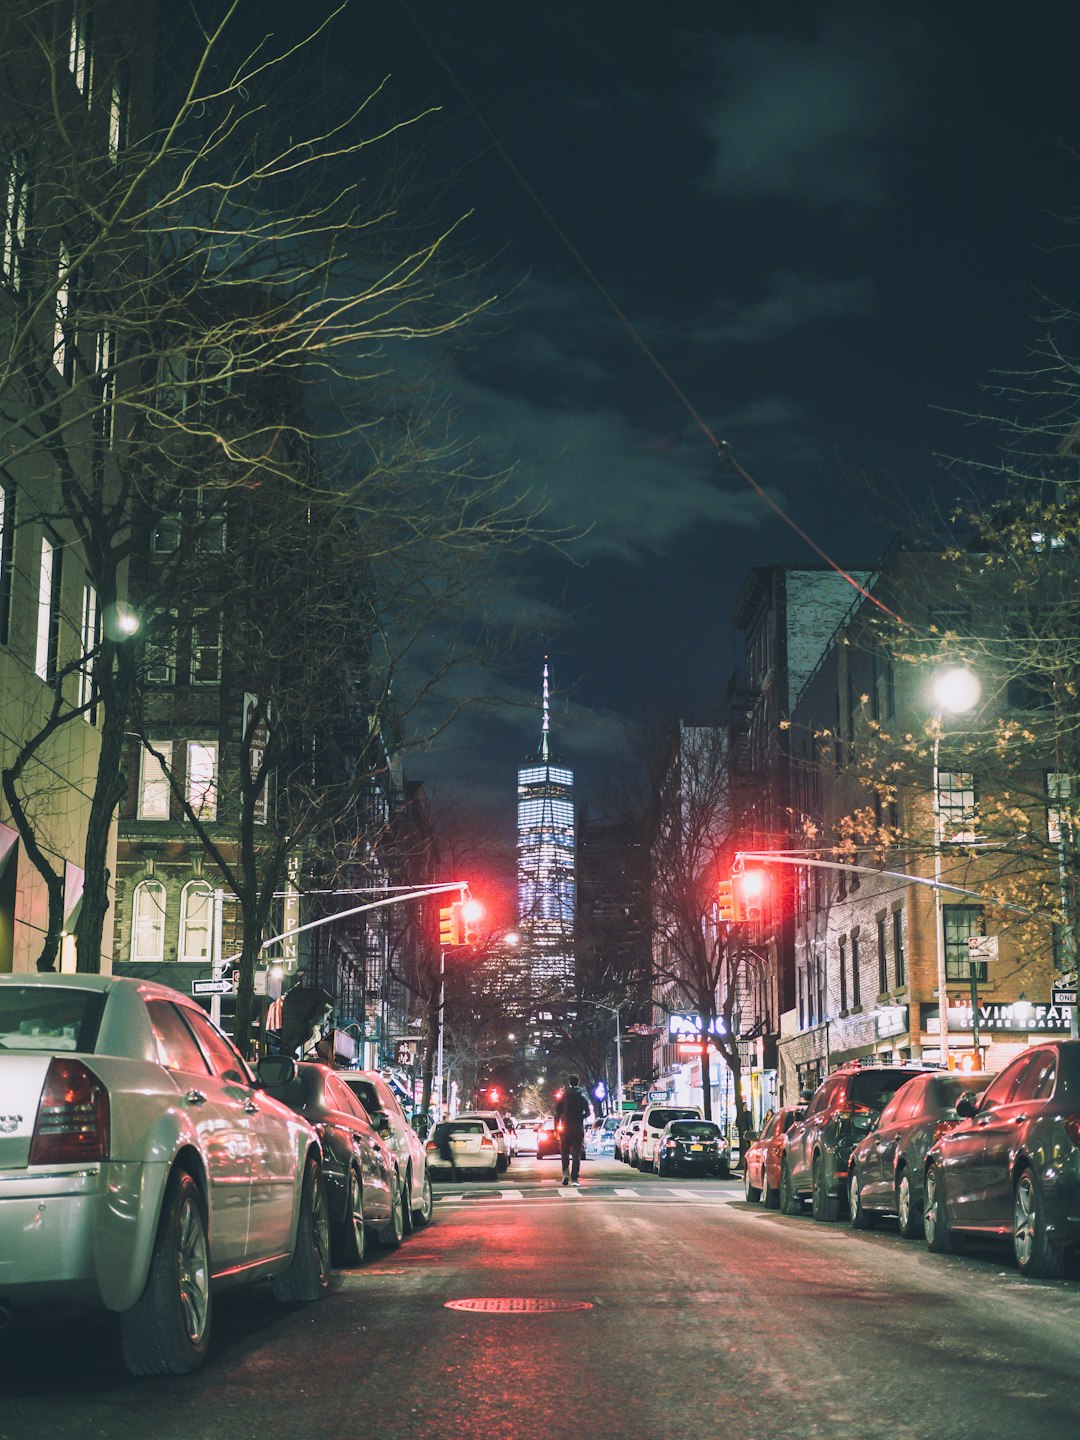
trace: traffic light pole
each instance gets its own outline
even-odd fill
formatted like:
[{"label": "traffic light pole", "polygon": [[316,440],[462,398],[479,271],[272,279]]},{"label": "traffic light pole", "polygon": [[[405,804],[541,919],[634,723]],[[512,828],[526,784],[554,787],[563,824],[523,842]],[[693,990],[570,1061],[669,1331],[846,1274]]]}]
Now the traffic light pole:
[{"label": "traffic light pole", "polygon": [[436,1088],[438,1119],[446,1119],[443,1103],[443,1062],[445,995],[445,948],[440,947],[439,988],[439,998],[436,1067]]}]

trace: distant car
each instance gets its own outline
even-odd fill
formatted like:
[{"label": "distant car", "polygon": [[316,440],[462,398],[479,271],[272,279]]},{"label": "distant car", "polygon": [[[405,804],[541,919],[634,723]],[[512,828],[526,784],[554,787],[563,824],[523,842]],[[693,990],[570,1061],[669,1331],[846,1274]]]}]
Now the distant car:
[{"label": "distant car", "polygon": [[700,1107],[677,1106],[665,1102],[647,1105],[644,1110],[636,1146],[636,1166],[643,1171],[654,1169],[659,1137],[667,1125],[675,1119],[703,1119]]},{"label": "distant car", "polygon": [[238,1051],[191,998],[152,982],[92,974],[2,975],[0,984],[0,1310],[99,1310],[117,1312],[124,1363],[133,1374],[179,1374],[195,1370],[205,1359],[211,1335],[214,1295],[220,1286],[269,1277],[276,1298],[289,1302],[317,1300],[328,1292],[330,1276],[329,1220],[320,1141],[311,1124],[263,1091]]},{"label": "distant car", "polygon": [[642,1110],[623,1112],[613,1135],[613,1152],[615,1159],[626,1162],[628,1158],[626,1151],[630,1127],[635,1120],[640,1122],[643,1114]]},{"label": "distant car", "polygon": [[433,1212],[433,1202],[424,1143],[405,1115],[397,1098],[383,1077],[375,1071],[337,1071],[339,1077],[357,1097],[374,1124],[393,1149],[400,1173],[405,1176],[405,1192],[408,1198],[404,1214],[406,1233],[429,1222]]},{"label": "distant car", "polygon": [[437,1124],[426,1143],[427,1162],[430,1174],[438,1180],[455,1178],[455,1172],[496,1177],[501,1172],[501,1156],[496,1139],[481,1118],[457,1117]]},{"label": "distant car", "polygon": [[1035,1277],[1058,1277],[1064,1272],[1066,1254],[1080,1242],[1080,1040],[1039,1042],[1016,1057],[980,1095],[961,1095],[956,1103],[959,1122],[939,1137],[928,1153],[924,1178],[924,1234],[928,1248],[946,1254],[960,1249],[967,1235],[1011,1242],[1020,1274]]},{"label": "distant car", "polygon": [[801,1212],[804,1197],[810,1198],[815,1221],[837,1220],[841,1205],[847,1203],[849,1158],[856,1145],[876,1124],[881,1113],[896,1092],[928,1068],[904,1064],[867,1065],[854,1061],[841,1066],[821,1083],[807,1104],[803,1118],[788,1129],[780,1176],[780,1209],[789,1215]]},{"label": "distant car", "polygon": [[752,1204],[763,1198],[766,1208],[775,1209],[779,1206],[780,1174],[786,1133],[793,1123],[803,1117],[805,1107],[784,1106],[767,1117],[758,1136],[749,1144],[743,1162],[745,1199]]},{"label": "distant car", "polygon": [[518,1123],[517,1130],[518,1153],[522,1155],[535,1155],[537,1151],[537,1133],[539,1122],[525,1121]]},{"label": "distant car", "polygon": [[499,1153],[498,1172],[504,1172],[511,1164],[511,1143],[509,1133],[505,1125],[502,1113],[496,1110],[471,1110],[461,1112],[457,1118],[481,1119],[495,1138]]},{"label": "distant car", "polygon": [[331,1218],[332,1245],[338,1262],[348,1267],[358,1266],[364,1258],[368,1232],[388,1247],[400,1245],[404,1234],[404,1179],[391,1146],[375,1127],[362,1104],[333,1068],[319,1062],[297,1062],[290,1057],[272,1054],[261,1059],[256,1073],[268,1093],[300,1114],[313,1125],[321,1141]]},{"label": "distant car", "polygon": [[977,1094],[985,1090],[993,1078],[990,1074],[934,1072],[917,1076],[893,1096],[872,1131],[862,1139],[852,1154],[849,1175],[849,1215],[853,1228],[871,1228],[879,1215],[897,1215],[901,1235],[910,1240],[923,1237],[923,1181],[926,1155],[937,1139],[959,1119],[955,1106],[963,1093]]},{"label": "distant car", "polygon": [[666,1125],[656,1143],[653,1167],[659,1176],[682,1173],[706,1174],[726,1178],[730,1175],[730,1155],[727,1141],[719,1125],[714,1122],[700,1119],[674,1119]]},{"label": "distant car", "polygon": [[631,1119],[623,1131],[622,1157],[624,1162],[637,1169],[639,1155],[638,1146],[642,1122],[642,1118],[640,1114]]},{"label": "distant car", "polygon": [[614,1134],[621,1121],[622,1115],[608,1115],[603,1118],[594,1129],[592,1146],[598,1154],[614,1154]]},{"label": "distant car", "polygon": [[549,1117],[542,1122],[536,1133],[536,1154],[538,1159],[561,1157],[561,1141],[553,1118]]}]

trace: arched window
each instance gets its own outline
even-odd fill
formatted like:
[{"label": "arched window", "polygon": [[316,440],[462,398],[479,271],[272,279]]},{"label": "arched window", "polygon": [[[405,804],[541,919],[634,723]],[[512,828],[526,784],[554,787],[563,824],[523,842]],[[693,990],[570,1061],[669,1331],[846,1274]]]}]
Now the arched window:
[{"label": "arched window", "polygon": [[164,936],[166,905],[166,890],[164,884],[157,880],[148,879],[141,882],[136,886],[133,897],[131,957],[133,962],[156,963],[164,960]]},{"label": "arched window", "polygon": [[179,945],[178,957],[180,961],[208,963],[212,959],[213,891],[206,882],[196,880],[188,883],[184,888],[181,898]]}]

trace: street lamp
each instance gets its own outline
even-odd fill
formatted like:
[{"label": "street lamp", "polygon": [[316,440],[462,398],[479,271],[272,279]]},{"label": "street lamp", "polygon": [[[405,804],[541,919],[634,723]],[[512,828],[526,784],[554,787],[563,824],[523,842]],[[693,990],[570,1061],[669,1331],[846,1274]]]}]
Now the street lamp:
[{"label": "street lamp", "polygon": [[623,1074],[621,1048],[621,1006],[579,997],[581,1003],[591,1004],[608,1011],[615,1016],[616,1072],[616,1109],[621,1112],[623,1104]]},{"label": "street lamp", "polygon": [[952,666],[937,672],[932,683],[932,691],[936,706],[933,718],[934,730],[932,788],[934,853],[934,894],[939,1026],[939,1063],[948,1067],[947,990],[946,960],[942,896],[942,859],[943,829],[940,789],[940,738],[945,714],[965,714],[975,708],[981,695],[981,684],[974,672],[964,666]]}]

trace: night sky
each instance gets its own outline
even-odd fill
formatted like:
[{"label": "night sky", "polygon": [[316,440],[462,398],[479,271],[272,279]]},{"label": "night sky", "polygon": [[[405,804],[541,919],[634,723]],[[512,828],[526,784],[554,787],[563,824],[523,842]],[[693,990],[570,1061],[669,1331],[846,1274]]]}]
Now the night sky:
[{"label": "night sky", "polygon": [[[998,434],[963,417],[1004,404],[989,391],[998,373],[1023,369],[1054,305],[1077,302],[1075,237],[1063,223],[1080,193],[1075,65],[1080,31],[1075,4],[1009,5],[970,0],[907,0],[903,3],[598,3],[594,0],[413,0],[372,5],[353,0],[325,66],[326,83],[360,91],[389,75],[385,104],[400,115],[434,104],[440,112],[421,127],[422,164],[445,180],[439,215],[471,214],[461,231],[467,251],[487,267],[469,283],[505,297],[463,350],[447,351],[447,388],[463,430],[548,497],[548,521],[587,533],[561,558],[540,551],[505,574],[497,603],[529,631],[505,672],[469,681],[518,704],[458,721],[436,750],[414,756],[410,768],[450,807],[466,796],[512,826],[515,769],[539,740],[539,667],[550,648],[555,686],[554,741],[587,799],[617,744],[622,719],[651,710],[694,709],[723,690],[733,665],[731,605],[750,565],[819,561],[717,457],[703,429],[631,337],[573,255],[577,251],[714,435],[730,442],[739,461],[840,564],[870,565],[928,493],[947,501],[956,487],[941,458],[994,454]],[[567,238],[563,240],[498,149],[502,147]]]}]

